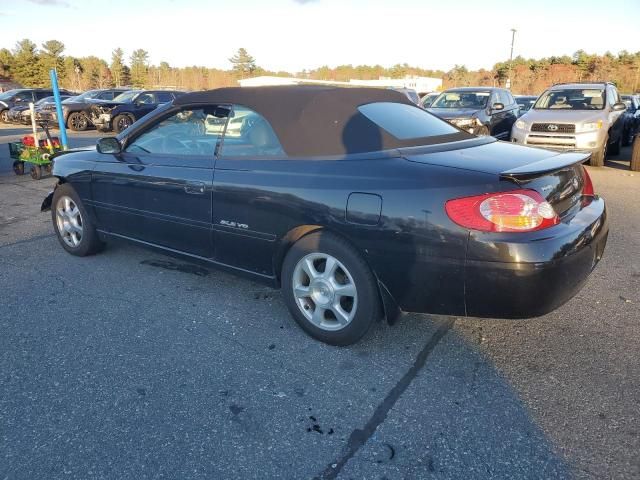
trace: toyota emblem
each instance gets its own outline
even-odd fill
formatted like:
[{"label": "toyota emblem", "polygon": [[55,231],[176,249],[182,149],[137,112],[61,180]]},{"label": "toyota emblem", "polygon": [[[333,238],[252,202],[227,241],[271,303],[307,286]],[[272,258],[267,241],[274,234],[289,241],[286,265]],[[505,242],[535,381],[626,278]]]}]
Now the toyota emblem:
[{"label": "toyota emblem", "polygon": [[548,125],[547,129],[550,131],[556,131],[558,130],[558,126],[554,124],[549,124],[551,125]]}]

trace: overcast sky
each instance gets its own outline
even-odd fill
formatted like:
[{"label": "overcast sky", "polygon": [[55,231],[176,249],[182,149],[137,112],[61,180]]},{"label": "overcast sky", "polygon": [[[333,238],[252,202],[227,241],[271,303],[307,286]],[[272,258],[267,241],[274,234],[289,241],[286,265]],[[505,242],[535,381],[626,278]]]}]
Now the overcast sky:
[{"label": "overcast sky", "polygon": [[39,44],[48,39],[62,40],[66,47],[66,54],[76,56],[94,55],[109,60],[112,49],[119,46],[125,50],[127,58],[134,49],[143,48],[149,51],[152,64],[167,61],[173,66],[201,65],[229,69],[228,58],[240,47],[246,48],[263,68],[295,72],[324,65],[355,64],[379,64],[386,66],[404,62],[426,68],[449,70],[454,64],[465,64],[469,69],[489,68],[497,61],[508,59],[512,27],[517,29],[514,56],[537,57],[568,54],[580,49],[596,53],[640,50],[640,0],[483,0],[430,1],[426,0],[190,0],[0,0],[0,47],[13,48],[17,40],[27,37]]}]

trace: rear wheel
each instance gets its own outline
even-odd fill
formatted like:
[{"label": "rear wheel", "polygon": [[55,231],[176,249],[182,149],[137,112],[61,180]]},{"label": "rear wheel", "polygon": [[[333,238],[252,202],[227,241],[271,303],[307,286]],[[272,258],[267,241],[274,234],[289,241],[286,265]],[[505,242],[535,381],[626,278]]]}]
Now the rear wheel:
[{"label": "rear wheel", "polygon": [[88,128],[89,124],[87,117],[83,113],[79,112],[74,112],[69,115],[67,121],[67,125],[71,130],[76,131],[84,131]]},{"label": "rear wheel", "polygon": [[24,175],[24,162],[17,160],[13,162],[13,170],[16,175]]},{"label": "rear wheel", "polygon": [[119,133],[127,128],[132,125],[133,121],[128,115],[121,114],[116,116],[113,120],[113,128],[114,132]]},{"label": "rear wheel", "polygon": [[62,184],[55,189],[52,202],[52,219],[59,242],[66,251],[77,256],[86,256],[96,253],[103,247],[95,228],[85,208],[75,190],[68,184]]},{"label": "rear wheel", "polygon": [[9,123],[8,110],[6,109],[1,111],[0,112],[0,121],[2,121],[4,123]]},{"label": "rear wheel", "polygon": [[304,331],[318,340],[333,345],[349,345],[355,343],[364,336],[376,320],[381,317],[381,307],[375,278],[366,263],[354,248],[341,238],[324,232],[310,234],[304,237],[291,247],[283,263],[282,274],[283,296],[291,314]]}]

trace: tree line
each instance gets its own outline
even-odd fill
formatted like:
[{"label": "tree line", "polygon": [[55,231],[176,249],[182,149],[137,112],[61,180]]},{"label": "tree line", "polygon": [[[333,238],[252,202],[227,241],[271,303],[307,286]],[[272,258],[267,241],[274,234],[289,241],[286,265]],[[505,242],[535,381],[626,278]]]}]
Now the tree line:
[{"label": "tree line", "polygon": [[570,56],[555,56],[539,59],[526,59],[519,56],[511,61],[498,62],[490,69],[469,70],[463,65],[457,65],[448,71],[424,69],[403,63],[388,67],[377,65],[342,65],[334,67],[324,66],[294,74],[284,71],[270,71],[258,66],[255,59],[244,48],[240,48],[229,60],[231,68],[227,70],[198,66],[176,68],[163,61],[156,65],[149,64],[149,52],[143,49],[135,49],[127,56],[122,48],[115,48],[109,61],[94,56],[76,57],[65,55],[65,45],[57,40],[46,41],[39,47],[28,38],[17,42],[12,49],[0,48],[0,74],[24,86],[35,87],[49,86],[49,69],[57,69],[60,85],[64,88],[76,91],[117,86],[130,86],[142,88],[171,88],[187,90],[198,90],[237,85],[239,79],[260,75],[287,76],[329,81],[346,81],[353,79],[403,78],[407,76],[423,76],[443,78],[443,88],[474,85],[491,86],[504,86],[510,76],[512,92],[524,94],[538,94],[551,84],[560,82],[608,80],[615,82],[621,92],[634,92],[640,90],[640,51],[633,53],[622,51],[615,55],[608,52],[603,55],[589,54],[581,50]]}]

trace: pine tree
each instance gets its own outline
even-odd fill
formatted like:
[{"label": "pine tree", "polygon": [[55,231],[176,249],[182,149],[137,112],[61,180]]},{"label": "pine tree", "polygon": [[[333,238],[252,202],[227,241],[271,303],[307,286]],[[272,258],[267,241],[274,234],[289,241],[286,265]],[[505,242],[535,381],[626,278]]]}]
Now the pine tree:
[{"label": "pine tree", "polygon": [[228,60],[233,64],[232,68],[235,73],[239,74],[242,79],[247,75],[251,75],[257,68],[255,59],[243,48],[239,48],[236,54]]},{"label": "pine tree", "polygon": [[124,56],[124,52],[121,48],[117,48],[112,51],[111,63],[110,67],[113,80],[116,87],[119,87],[128,84],[128,79],[125,80],[124,75],[125,71]]},{"label": "pine tree", "polygon": [[28,39],[24,39],[16,43],[14,54],[14,67],[13,76],[14,80],[23,85],[29,87],[41,87],[46,86],[48,82],[44,82],[42,72],[43,71],[39,56],[37,52],[35,43]]},{"label": "pine tree", "polygon": [[148,52],[142,49],[137,49],[132,54],[130,58],[131,64],[131,81],[134,87],[144,87],[147,81],[148,63],[149,56]]},{"label": "pine tree", "polygon": [[42,44],[41,59],[44,78],[44,82],[49,82],[49,72],[51,69],[55,69],[59,79],[65,76],[65,69],[64,58],[62,54],[65,48],[64,44],[62,42],[55,40],[48,40]]}]

